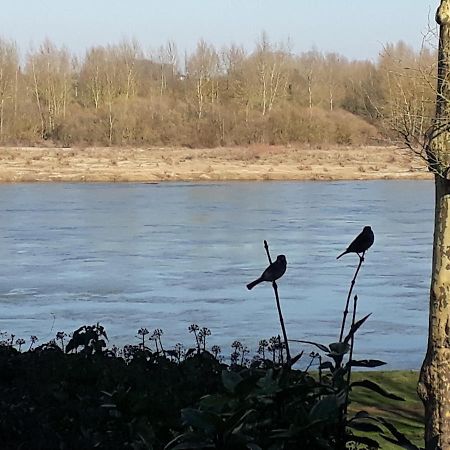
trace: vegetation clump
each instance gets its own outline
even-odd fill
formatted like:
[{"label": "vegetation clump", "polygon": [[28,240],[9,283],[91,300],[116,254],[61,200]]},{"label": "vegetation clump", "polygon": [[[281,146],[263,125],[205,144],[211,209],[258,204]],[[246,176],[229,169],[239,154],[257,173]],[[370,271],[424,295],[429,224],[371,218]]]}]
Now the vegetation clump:
[{"label": "vegetation clump", "polygon": [[417,52],[401,42],[385,47],[377,61],[351,61],[341,55],[314,50],[295,55],[287,43],[274,43],[263,33],[250,53],[240,46],[233,45],[219,49],[201,39],[191,54],[180,55],[174,43],[170,42],[151,52],[144,52],[137,41],[124,41],[118,44],[92,47],[81,58],[46,39],[37,49],[22,55],[15,42],[0,38],[0,145],[110,146],[186,146],[191,148],[259,144],[355,145],[373,144],[375,139],[393,137],[381,119],[394,120],[396,129],[404,124],[398,117],[401,110],[408,114],[408,121],[414,118],[415,129],[426,130],[432,110],[434,53],[427,49]]},{"label": "vegetation clump", "polygon": [[[272,281],[283,338],[276,336],[260,341],[257,354],[250,359],[248,348],[239,341],[233,341],[231,357],[226,362],[219,346],[207,346],[210,329],[193,324],[187,329],[194,337],[194,347],[186,349],[179,343],[173,349],[163,346],[163,330],[157,329],[151,333],[144,326],[137,331],[138,344],[108,348],[106,330],[99,324],[83,326],[73,332],[68,340],[65,332],[58,332],[52,341],[36,346],[37,336],[31,336],[29,350],[21,351],[25,341],[13,335],[0,341],[0,433],[3,449],[46,449],[77,448],[132,449],[287,449],[306,448],[310,449],[387,448],[382,443],[412,449],[419,448],[402,433],[393,422],[380,414],[361,410],[350,403],[353,396],[360,388],[389,401],[403,401],[402,397],[385,389],[370,377],[359,376],[352,380],[352,368],[372,368],[384,365],[383,361],[371,359],[355,360],[353,354],[356,333],[371,315],[357,319],[357,295],[353,297],[350,326],[344,334],[351,294],[364,259],[364,250],[350,286],[342,321],[339,341],[328,344],[288,338],[282,314],[280,298],[276,281]],[[292,357],[289,351],[289,342],[315,347],[308,358],[303,351]],[[271,263],[268,243],[264,242],[268,258]],[[304,368],[297,368],[299,361]]]}]

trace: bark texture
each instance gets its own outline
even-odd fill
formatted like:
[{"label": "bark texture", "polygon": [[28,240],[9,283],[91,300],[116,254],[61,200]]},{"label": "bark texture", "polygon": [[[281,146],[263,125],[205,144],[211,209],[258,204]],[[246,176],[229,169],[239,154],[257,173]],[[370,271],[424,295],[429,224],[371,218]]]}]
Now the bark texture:
[{"label": "bark texture", "polygon": [[425,446],[427,450],[436,449],[450,449],[450,182],[448,178],[450,157],[450,134],[448,130],[450,117],[450,80],[449,76],[450,56],[450,0],[442,0],[435,17],[440,27],[436,115],[427,151],[430,170],[435,173],[435,220],[431,286],[430,291],[429,332],[427,353],[422,367],[418,391],[425,407]]},{"label": "bark texture", "polygon": [[427,354],[422,367],[418,392],[424,403],[426,426],[425,441],[426,449],[450,449],[450,303],[450,196],[450,182],[436,175],[436,214],[434,238],[432,277],[430,293],[429,333]]}]

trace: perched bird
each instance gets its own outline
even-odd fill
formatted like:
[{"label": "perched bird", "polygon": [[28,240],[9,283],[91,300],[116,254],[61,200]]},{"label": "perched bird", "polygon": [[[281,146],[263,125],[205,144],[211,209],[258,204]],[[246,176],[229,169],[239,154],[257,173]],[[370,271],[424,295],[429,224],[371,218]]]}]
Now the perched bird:
[{"label": "perched bird", "polygon": [[370,226],[365,226],[362,231],[351,243],[344,252],[337,257],[337,259],[348,253],[356,253],[360,256],[362,254],[370,248],[374,242],[374,234]]},{"label": "perched bird", "polygon": [[276,261],[272,263],[267,267],[259,278],[252,282],[247,285],[247,288],[250,290],[258,284],[265,281],[269,282],[273,282],[283,276],[285,272],[287,267],[287,263],[285,255],[278,255]]}]

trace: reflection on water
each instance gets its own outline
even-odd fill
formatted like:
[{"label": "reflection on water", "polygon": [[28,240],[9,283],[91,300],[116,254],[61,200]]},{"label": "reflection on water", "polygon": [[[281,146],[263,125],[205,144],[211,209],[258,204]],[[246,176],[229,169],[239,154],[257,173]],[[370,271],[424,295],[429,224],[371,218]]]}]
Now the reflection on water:
[{"label": "reflection on water", "polygon": [[178,342],[191,343],[187,328],[192,322],[212,329],[211,344],[219,343],[228,355],[231,341],[238,339],[254,349],[259,339],[280,333],[270,285],[260,285],[249,293],[244,286],[259,275],[267,263],[262,241],[268,239],[273,254],[287,254],[288,269],[279,286],[289,337],[329,343],[336,339],[347,290],[357,259],[356,255],[347,255],[337,262],[336,257],[361,230],[364,225],[371,225],[375,233],[375,243],[368,254],[355,290],[360,299],[360,315],[374,312],[361,330],[355,356],[385,359],[391,368],[418,368],[425,352],[433,215],[433,182],[421,181],[367,181],[362,182],[289,182],[192,184],[172,183],[154,185],[136,184],[28,184],[0,186],[0,256],[3,263],[0,273],[0,328],[24,337],[35,334],[43,341],[52,337],[59,330],[71,331],[81,325],[100,321],[106,328],[112,341],[117,344],[134,342],[138,327],[164,328],[166,345]]}]

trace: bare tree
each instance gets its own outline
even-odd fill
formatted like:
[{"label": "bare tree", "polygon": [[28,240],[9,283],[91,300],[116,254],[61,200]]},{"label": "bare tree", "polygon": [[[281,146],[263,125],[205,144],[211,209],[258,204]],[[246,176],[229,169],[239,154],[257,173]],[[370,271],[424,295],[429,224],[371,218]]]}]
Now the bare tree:
[{"label": "bare tree", "polygon": [[196,52],[187,59],[187,75],[195,84],[195,94],[197,106],[197,116],[200,120],[204,114],[204,108],[205,104],[208,100],[213,104],[217,95],[217,83],[215,79],[219,70],[219,58],[217,53],[213,46],[208,45],[203,39],[197,45]]},{"label": "bare tree", "polygon": [[279,98],[285,94],[286,88],[288,83],[286,65],[288,54],[287,48],[283,44],[273,47],[270,43],[267,34],[263,32],[257,46],[255,54],[260,90],[261,113],[264,115],[272,110],[274,104]]},{"label": "bare tree", "polygon": [[223,48],[221,52],[221,63],[224,73],[224,83],[222,83],[222,104],[226,105],[229,110],[233,111],[236,115],[240,113],[244,112],[245,116],[245,123],[248,123],[249,113],[249,90],[245,88],[247,83],[246,76],[246,66],[245,68],[246,54],[244,48],[234,44],[230,46]]},{"label": "bare tree", "polygon": [[102,47],[96,47],[88,50],[81,67],[79,76],[81,95],[87,107],[91,105],[97,110],[98,110],[103,100],[105,90],[104,69],[106,65],[107,55],[106,49]]},{"label": "bare tree", "polygon": [[42,138],[47,138],[51,136],[56,127],[58,119],[65,117],[71,91],[71,60],[69,52],[64,48],[59,49],[52,44],[49,40],[46,40],[37,52],[28,54],[27,67],[27,73],[29,76],[31,85],[40,119],[40,133]]},{"label": "bare tree", "polygon": [[163,95],[167,88],[168,81],[168,77],[170,77],[170,82],[173,84],[175,80],[178,69],[178,54],[176,44],[172,41],[168,41],[164,46],[160,46],[157,53],[157,59],[159,64],[160,76],[160,96]]},{"label": "bare tree", "polygon": [[307,91],[307,102],[310,112],[313,106],[319,106],[314,104],[313,97],[315,85],[319,83],[319,78],[317,74],[322,61],[322,57],[316,50],[312,50],[302,55],[299,61],[300,67],[306,81]]},{"label": "bare tree", "polygon": [[[17,79],[19,67],[19,58],[17,48],[15,43],[0,39],[0,141],[4,141],[5,121],[5,110],[7,102],[13,104],[13,111],[16,112],[17,98]],[[13,120],[15,114],[11,114],[11,121]]]},{"label": "bare tree", "polygon": [[435,103],[434,99],[436,90],[436,72],[435,55],[426,47],[422,47],[421,51],[417,53],[401,41],[394,45],[387,44],[380,56],[379,68],[382,79],[381,84],[383,91],[382,105],[378,108],[386,123],[401,136],[404,143],[419,155],[426,159],[425,142],[426,134],[432,123],[434,113],[433,108]]},{"label": "bare tree", "polygon": [[[118,136],[119,142],[131,134],[132,118],[129,114],[130,106],[138,91],[138,63],[143,61],[143,55],[137,42],[122,41],[118,45],[94,48],[88,51],[82,64],[79,77],[80,81],[80,97],[86,106],[93,106],[97,114],[106,125],[107,142],[110,146],[114,143],[114,135]],[[115,133],[120,118],[122,132]]]},{"label": "bare tree", "polygon": [[322,72],[323,84],[326,89],[328,108],[332,112],[341,100],[345,84],[343,78],[343,73],[348,66],[348,63],[346,59],[335,53],[329,53],[324,56],[323,63],[323,68]]}]

